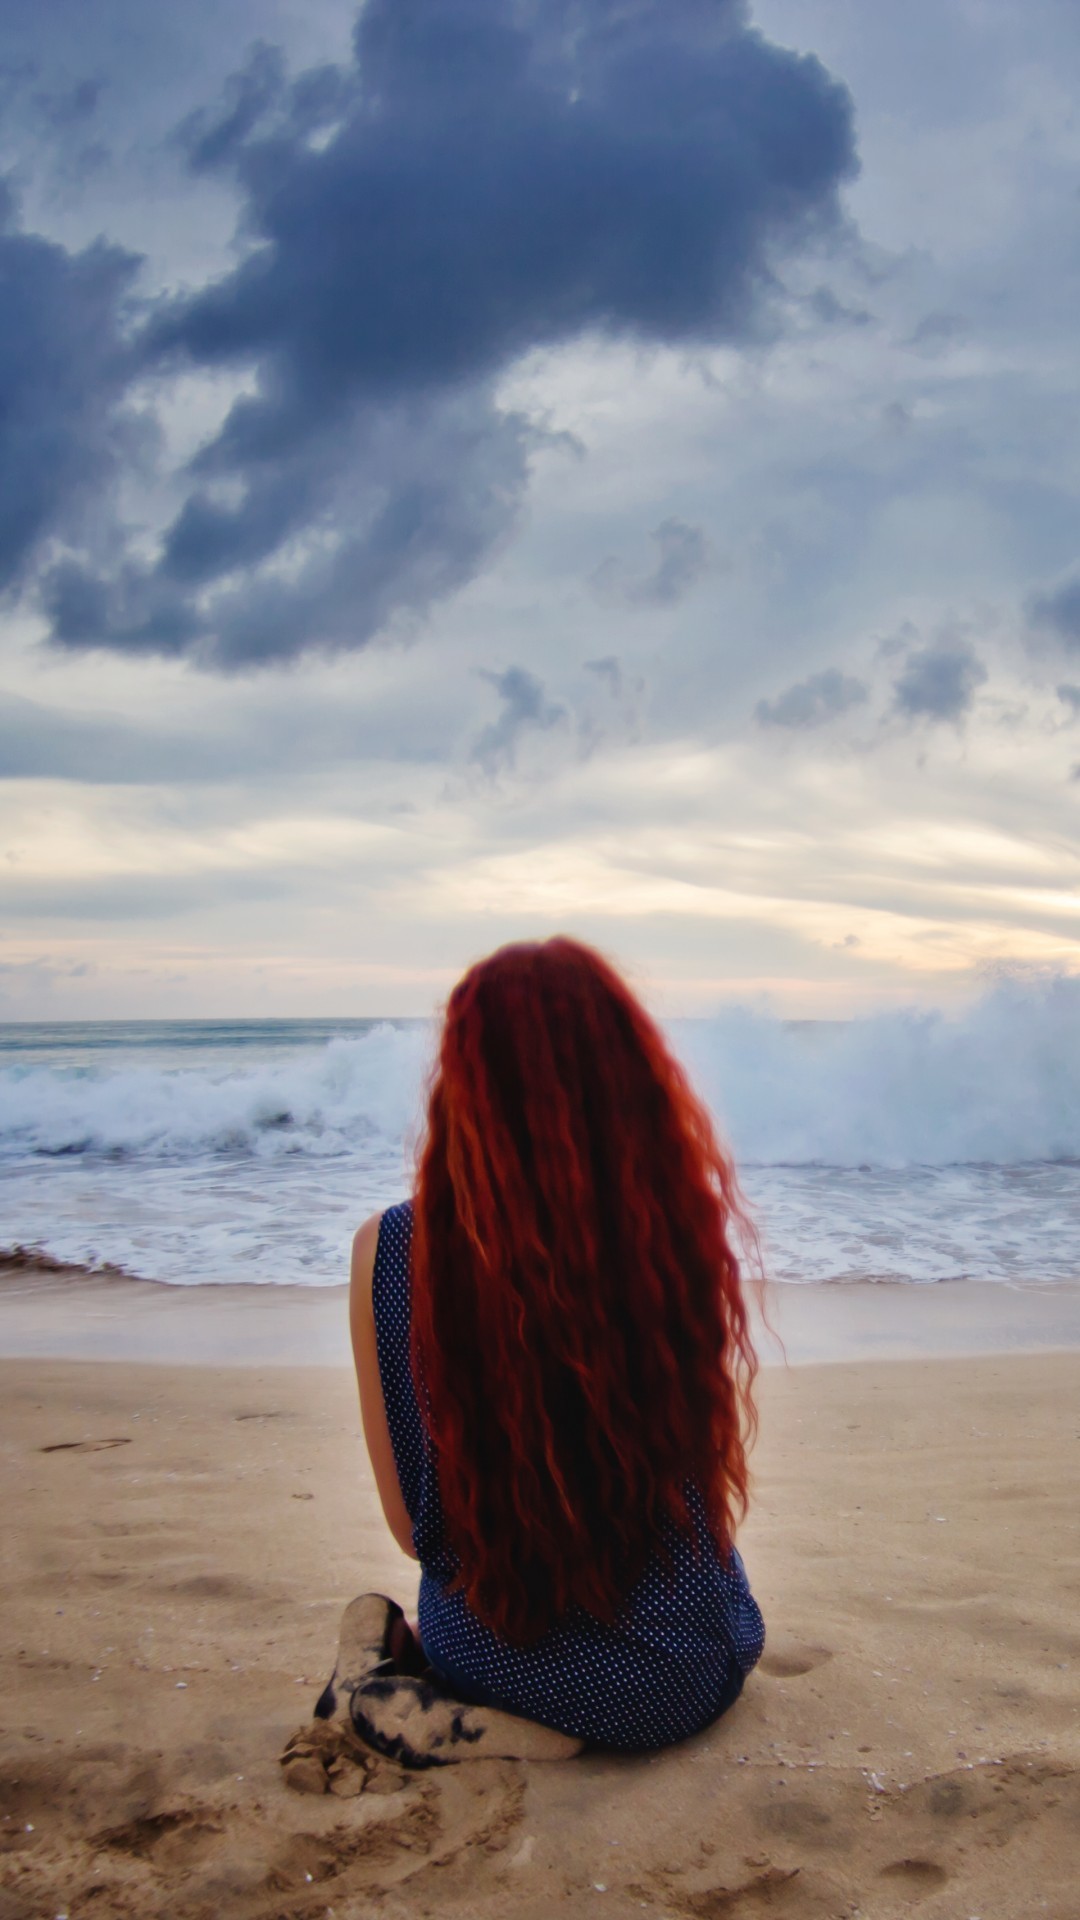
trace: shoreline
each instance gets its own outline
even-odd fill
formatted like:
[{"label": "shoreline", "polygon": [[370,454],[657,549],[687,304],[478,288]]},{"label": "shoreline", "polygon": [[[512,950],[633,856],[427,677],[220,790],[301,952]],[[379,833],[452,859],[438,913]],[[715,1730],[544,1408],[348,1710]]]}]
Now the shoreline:
[{"label": "shoreline", "polygon": [[[311,1287],[227,1283],[180,1286],[132,1278],[107,1268],[93,1273],[52,1263],[34,1264],[24,1256],[0,1267],[0,1359],[125,1361],[131,1363],[271,1367],[352,1365],[347,1322],[347,1286]],[[856,1361],[1063,1351],[1080,1348],[1080,1287],[1061,1283],[1009,1287],[1000,1282],[944,1281],[929,1286],[868,1281],[829,1286],[772,1284],[767,1292],[768,1331],[754,1313],[759,1357],[764,1368]]]}]

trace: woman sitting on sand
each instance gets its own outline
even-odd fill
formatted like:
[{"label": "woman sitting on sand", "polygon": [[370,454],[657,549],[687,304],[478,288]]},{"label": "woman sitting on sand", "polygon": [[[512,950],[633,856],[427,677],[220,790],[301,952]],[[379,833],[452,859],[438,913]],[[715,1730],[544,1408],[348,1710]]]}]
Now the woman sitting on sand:
[{"label": "woman sitting on sand", "polygon": [[364,1428],[386,1520],[400,1548],[421,1563],[418,1651],[397,1607],[375,1595],[353,1603],[377,1673],[349,1678],[353,1723],[374,1746],[417,1764],[453,1758],[453,1741],[478,1741],[497,1715],[446,1715],[446,1700],[499,1710],[580,1741],[620,1750],[655,1750],[704,1729],[734,1702],[763,1648],[764,1628],[732,1537],[747,1500],[746,1432],[752,1425],[755,1360],[731,1224],[752,1244],[728,1158],[655,1025],[615,972],[587,947],[563,938],[503,949],[468,971],[450,996],[431,1092],[415,1199],[368,1220],[354,1239],[351,1320]]}]

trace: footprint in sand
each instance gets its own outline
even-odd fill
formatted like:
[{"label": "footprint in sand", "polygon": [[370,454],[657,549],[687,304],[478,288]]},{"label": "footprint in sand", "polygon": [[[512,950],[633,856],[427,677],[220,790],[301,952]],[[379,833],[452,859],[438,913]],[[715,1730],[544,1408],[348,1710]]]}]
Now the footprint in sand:
[{"label": "footprint in sand", "polygon": [[40,1452],[47,1453],[62,1451],[91,1452],[99,1451],[131,1444],[131,1437],[106,1437],[95,1439],[89,1439],[51,1443],[40,1448]]},{"label": "footprint in sand", "polygon": [[900,1881],[913,1896],[938,1890],[946,1884],[949,1877],[946,1871],[936,1863],[926,1859],[916,1858],[906,1858],[890,1864],[880,1870],[880,1877]]},{"label": "footprint in sand", "polygon": [[790,1795],[780,1803],[764,1805],[759,1816],[761,1826],[769,1833],[795,1839],[821,1840],[825,1830],[832,1826],[832,1816],[808,1799]]},{"label": "footprint in sand", "polygon": [[769,1677],[784,1678],[800,1677],[815,1670],[832,1658],[831,1649],[808,1646],[790,1645],[766,1651],[758,1664],[758,1670]]},{"label": "footprint in sand", "polygon": [[138,1817],[117,1827],[107,1829],[95,1836],[98,1844],[141,1859],[190,1868],[215,1847],[226,1826],[225,1813],[183,1808]]},{"label": "footprint in sand", "polygon": [[164,1591],[180,1596],[198,1599],[219,1599],[228,1601],[247,1602],[258,1601],[261,1596],[260,1589],[252,1583],[224,1574],[200,1574],[183,1578],[178,1581],[165,1581],[161,1583]]}]

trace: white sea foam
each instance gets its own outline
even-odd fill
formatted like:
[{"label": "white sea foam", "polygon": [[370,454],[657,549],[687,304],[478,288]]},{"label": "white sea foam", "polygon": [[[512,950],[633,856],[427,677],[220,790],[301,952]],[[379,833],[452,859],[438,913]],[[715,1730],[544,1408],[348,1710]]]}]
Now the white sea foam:
[{"label": "white sea foam", "polygon": [[963,1013],[910,1009],[833,1025],[793,1026],[744,1009],[685,1026],[679,1040],[688,1065],[742,1160],[765,1165],[794,1164],[900,1167],[989,1163],[1004,1165],[1080,1158],[1080,978],[1056,976],[1040,980],[1004,980]]},{"label": "white sea foam", "polygon": [[[1058,977],[1036,982],[1004,982],[963,1013],[903,1010],[848,1022],[795,1024],[740,1008],[706,1021],[672,1022],[672,1038],[742,1161],[763,1165],[928,1166],[1080,1159],[1080,979]],[[112,1154],[171,1159],[239,1150],[273,1160],[297,1154],[325,1157],[354,1152],[370,1141],[399,1142],[418,1118],[432,1041],[429,1028],[386,1023],[356,1037],[336,1038],[253,1062],[244,1054],[205,1055],[198,1064],[139,1064],[128,1051],[92,1067],[10,1066],[0,1070],[0,1154]]]},{"label": "white sea foam", "polygon": [[416,1119],[431,1046],[430,1033],[419,1027],[398,1028],[386,1023],[357,1038],[337,1038],[254,1064],[211,1057],[199,1066],[136,1064],[127,1053],[116,1066],[105,1062],[93,1068],[9,1067],[0,1072],[0,1155],[50,1155],[91,1154],[174,1160],[241,1151],[271,1160],[298,1155],[329,1157],[351,1153],[372,1141],[400,1142]]},{"label": "white sea foam", "polygon": [[[179,1282],[242,1279],[323,1284],[343,1278],[351,1230],[362,1217],[407,1192],[434,1032],[422,1023],[364,1025],[334,1036],[330,1023],[268,1023],[263,1027],[0,1031],[0,1246],[29,1241],[73,1262],[114,1262],[149,1276]],[[1010,1281],[1080,1279],[1080,979],[1003,981],[963,1013],[908,1011],[837,1023],[791,1024],[746,1009],[672,1025],[672,1039],[735,1150],[762,1228],[773,1276],[792,1281],[882,1278],[920,1282],[971,1275]]]}]

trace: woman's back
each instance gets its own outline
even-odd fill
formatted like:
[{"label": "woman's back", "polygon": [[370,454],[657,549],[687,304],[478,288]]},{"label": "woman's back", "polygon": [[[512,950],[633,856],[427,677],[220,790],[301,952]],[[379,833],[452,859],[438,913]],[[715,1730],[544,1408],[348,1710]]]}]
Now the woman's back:
[{"label": "woman's back", "polygon": [[422,1571],[419,1624],[424,1651],[434,1667],[461,1698],[494,1705],[605,1747],[636,1751],[663,1746],[705,1728],[732,1703],[764,1645],[764,1626],[735,1549],[725,1567],[708,1526],[699,1490],[688,1489],[693,1534],[670,1527],[613,1622],[605,1623],[577,1609],[531,1644],[515,1647],[478,1618],[454,1580],[458,1564],[447,1543],[436,1465],[417,1400],[411,1356],[411,1287],[412,1205],[406,1202],[382,1215],[371,1290],[380,1375],[394,1457]]},{"label": "woman's back", "polygon": [[730,1162],[655,1024],[611,967],[588,949],[562,938],[501,950],[469,971],[450,997],[432,1084],[415,1198],[362,1228],[354,1256],[354,1335],[366,1429],[388,1520],[400,1543],[423,1563],[419,1626],[427,1659],[458,1694],[608,1746],[658,1747],[707,1725],[735,1698],[763,1646],[763,1626],[733,1540],[745,1504],[755,1358],[731,1224],[747,1229]]}]

